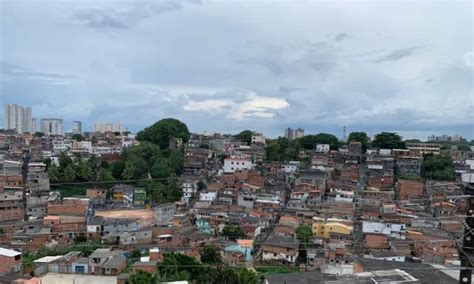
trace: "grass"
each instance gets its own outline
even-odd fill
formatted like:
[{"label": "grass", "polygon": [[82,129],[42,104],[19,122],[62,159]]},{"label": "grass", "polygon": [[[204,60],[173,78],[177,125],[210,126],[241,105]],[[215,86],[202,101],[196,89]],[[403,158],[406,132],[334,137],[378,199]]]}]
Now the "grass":
[{"label": "grass", "polygon": [[286,274],[299,272],[299,268],[295,267],[276,266],[274,267],[267,266],[265,267],[257,267],[256,270],[259,274],[262,274],[266,276],[268,275],[279,274]]}]

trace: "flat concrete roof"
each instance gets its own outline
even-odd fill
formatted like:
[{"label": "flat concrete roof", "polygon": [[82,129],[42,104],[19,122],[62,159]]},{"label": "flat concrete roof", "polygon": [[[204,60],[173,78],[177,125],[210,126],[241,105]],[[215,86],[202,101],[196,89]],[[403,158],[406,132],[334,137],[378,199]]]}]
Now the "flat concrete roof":
[{"label": "flat concrete roof", "polygon": [[44,284],[116,284],[117,280],[117,276],[99,276],[91,275],[71,274],[67,274],[49,273],[41,277],[41,283]]}]

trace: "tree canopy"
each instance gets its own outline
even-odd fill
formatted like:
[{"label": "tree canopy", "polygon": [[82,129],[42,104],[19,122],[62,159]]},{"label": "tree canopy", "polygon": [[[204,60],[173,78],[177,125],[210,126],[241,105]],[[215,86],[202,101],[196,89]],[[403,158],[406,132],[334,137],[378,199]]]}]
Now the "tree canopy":
[{"label": "tree canopy", "polygon": [[250,130],[244,130],[239,133],[235,135],[234,136],[235,139],[238,139],[245,143],[250,144],[252,139],[252,134],[254,133]]},{"label": "tree canopy", "polygon": [[348,143],[353,142],[359,142],[361,143],[363,152],[365,152],[369,146],[370,140],[366,133],[364,132],[351,132],[349,135],[348,139]]},{"label": "tree canopy", "polygon": [[167,149],[169,146],[169,140],[172,138],[181,138],[185,142],[189,141],[190,133],[186,125],[182,122],[176,119],[172,118],[166,118],[168,119],[163,119],[137,133],[137,137],[139,141],[148,141],[157,145],[162,149]]},{"label": "tree canopy", "polygon": [[314,149],[316,144],[329,144],[331,149],[336,151],[339,147],[339,142],[337,137],[331,134],[323,133],[318,133],[320,134],[312,135],[307,135],[303,137],[297,139],[297,141],[300,145],[302,147],[305,149]]},{"label": "tree canopy", "polygon": [[451,157],[443,155],[438,155],[430,153],[431,154],[425,154],[423,158],[423,162],[424,176],[426,179],[443,180],[454,180],[454,171],[453,162]]},{"label": "tree canopy", "polygon": [[213,265],[220,264],[221,262],[220,254],[215,246],[211,244],[207,245],[205,245],[201,253],[201,259],[202,263],[207,264]]},{"label": "tree canopy", "polygon": [[384,132],[377,134],[372,142],[372,145],[377,148],[382,149],[401,149],[405,148],[405,144],[402,140],[401,135],[400,137],[397,133],[389,132]]},{"label": "tree canopy", "polygon": [[265,149],[266,151],[266,161],[280,161],[297,160],[299,156],[300,144],[296,141],[291,141],[284,137],[279,137],[276,139],[267,141],[267,145]]},{"label": "tree canopy", "polygon": [[244,231],[238,226],[229,225],[225,225],[222,231],[222,234],[230,239],[234,240],[237,239],[246,237],[246,235]]}]

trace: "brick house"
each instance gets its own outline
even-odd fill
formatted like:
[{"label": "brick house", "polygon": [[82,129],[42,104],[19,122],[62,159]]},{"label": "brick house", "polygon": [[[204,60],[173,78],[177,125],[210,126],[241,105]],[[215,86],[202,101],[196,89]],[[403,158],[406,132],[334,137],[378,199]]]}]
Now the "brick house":
[{"label": "brick house", "polygon": [[21,253],[14,250],[12,250],[4,248],[0,248],[0,273],[5,273],[14,272],[16,273],[21,271],[22,267],[22,262]]}]

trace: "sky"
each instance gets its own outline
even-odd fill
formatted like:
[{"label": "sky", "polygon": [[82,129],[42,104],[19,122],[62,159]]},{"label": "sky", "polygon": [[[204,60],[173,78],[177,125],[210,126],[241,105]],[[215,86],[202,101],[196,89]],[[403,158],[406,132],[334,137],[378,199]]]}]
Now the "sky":
[{"label": "sky", "polygon": [[[342,137],[344,124],[348,131],[366,131],[370,136],[382,131],[396,131],[405,138],[425,138],[432,134],[459,134],[474,140],[473,35],[473,2],[429,1],[258,1],[159,0],[153,1],[2,1],[0,5],[0,104],[15,103],[33,108],[33,117],[56,117],[65,119],[65,130],[71,129],[73,120],[82,120],[84,130],[92,130],[95,122],[122,122],[129,130],[138,131],[163,118],[174,117],[186,123],[192,132],[236,133],[244,129],[262,132],[270,138],[282,135],[286,127],[302,127],[307,134],[326,132]],[[4,107],[0,111],[0,125],[4,125]]]}]

